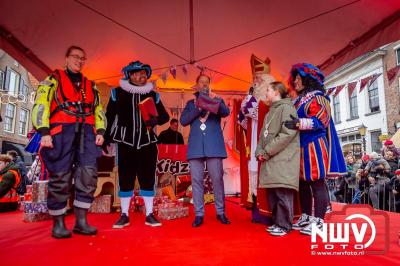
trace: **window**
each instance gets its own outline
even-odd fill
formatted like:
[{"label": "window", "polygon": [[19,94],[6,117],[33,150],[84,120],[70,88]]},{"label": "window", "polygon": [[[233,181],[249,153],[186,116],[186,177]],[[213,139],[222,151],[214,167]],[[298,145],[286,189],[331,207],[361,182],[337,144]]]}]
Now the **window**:
[{"label": "window", "polygon": [[3,90],[4,76],[4,71],[0,71],[0,90]]},{"label": "window", "polygon": [[358,118],[358,110],[357,95],[357,91],[355,88],[352,93],[352,95],[349,95],[350,111],[350,119]]},{"label": "window", "polygon": [[369,102],[370,112],[376,112],[380,110],[379,103],[378,84],[376,79],[373,84],[371,84],[368,88],[368,92]]},{"label": "window", "polygon": [[[23,79],[21,77],[20,81],[20,85],[18,94],[19,96],[19,100],[25,102],[27,101],[28,92],[28,88]],[[22,95],[24,96],[21,96]]]},{"label": "window", "polygon": [[355,142],[361,140],[361,135],[359,134],[351,134],[353,135],[341,136],[340,139],[342,143],[351,142]]},{"label": "window", "polygon": [[371,134],[371,145],[372,151],[374,151],[380,153],[381,147],[382,149],[382,144],[380,140],[379,141],[379,137],[381,134],[381,130],[377,130],[379,131],[372,131]]},{"label": "window", "polygon": [[5,90],[9,92],[9,94],[11,94],[16,95],[18,91],[19,87],[20,79],[20,75],[15,71],[9,68],[7,70],[6,82],[5,86]]},{"label": "window", "polygon": [[21,109],[20,111],[19,122],[18,134],[25,136],[27,135],[27,129],[28,123],[27,123],[29,115],[29,111],[25,109]]},{"label": "window", "polygon": [[11,104],[7,104],[5,113],[4,126],[4,130],[9,132],[13,132],[14,130],[14,125],[15,109],[15,105]]},{"label": "window", "polygon": [[340,107],[339,96],[337,95],[338,96],[334,96],[333,100],[334,114],[334,122],[337,124],[341,122],[340,117]]},{"label": "window", "polygon": [[400,65],[400,49],[399,47],[396,51],[397,65]]},{"label": "window", "polygon": [[24,84],[23,93],[22,93],[25,97],[25,102],[27,102],[28,96],[28,90],[29,90],[27,86],[25,85]]}]

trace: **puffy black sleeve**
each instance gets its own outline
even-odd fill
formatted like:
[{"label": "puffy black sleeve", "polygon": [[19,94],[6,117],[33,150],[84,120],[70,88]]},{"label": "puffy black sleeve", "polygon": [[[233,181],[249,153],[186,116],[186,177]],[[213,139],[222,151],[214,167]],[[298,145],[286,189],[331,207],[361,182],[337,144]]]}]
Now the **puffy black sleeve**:
[{"label": "puffy black sleeve", "polygon": [[105,115],[107,120],[107,127],[104,136],[105,142],[110,143],[112,139],[111,136],[111,129],[115,119],[117,109],[116,111],[116,107],[117,104],[116,99],[116,89],[112,89],[111,92],[109,100],[107,106]]}]

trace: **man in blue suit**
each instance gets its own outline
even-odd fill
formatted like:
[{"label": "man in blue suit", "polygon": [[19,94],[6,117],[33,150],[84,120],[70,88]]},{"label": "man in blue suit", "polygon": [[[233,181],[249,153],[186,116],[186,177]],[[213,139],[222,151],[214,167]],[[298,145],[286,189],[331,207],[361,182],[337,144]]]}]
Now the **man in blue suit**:
[{"label": "man in blue suit", "polygon": [[[222,99],[217,97],[215,94],[209,91],[210,77],[201,74],[197,79],[195,99],[188,101],[181,116],[180,121],[183,126],[190,125],[190,129],[187,158],[189,162],[192,180],[193,199],[196,217],[191,226],[198,227],[203,223],[204,215],[204,188],[203,184],[204,174],[204,163],[207,163],[208,172],[212,180],[215,200],[215,206],[218,220],[223,224],[231,224],[225,214],[223,167],[222,160],[227,157],[224,140],[221,127],[221,118],[227,117],[231,112]],[[208,93],[209,97],[219,99],[220,103],[218,111],[216,114],[198,107],[197,100],[200,92]]]}]

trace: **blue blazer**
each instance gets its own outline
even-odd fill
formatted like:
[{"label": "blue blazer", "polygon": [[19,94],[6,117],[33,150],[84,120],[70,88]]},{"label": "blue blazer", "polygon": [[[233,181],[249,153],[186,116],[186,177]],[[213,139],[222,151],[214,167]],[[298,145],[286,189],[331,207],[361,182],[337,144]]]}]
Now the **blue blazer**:
[{"label": "blue blazer", "polygon": [[198,109],[195,105],[193,100],[188,101],[180,117],[180,123],[184,126],[190,125],[190,132],[189,136],[187,158],[188,160],[192,159],[210,157],[215,157],[226,158],[227,156],[221,125],[221,117],[227,117],[231,112],[222,99],[217,115],[210,113],[206,122],[205,121],[206,128],[203,132],[200,128],[201,123],[199,119],[201,114],[206,112]]}]

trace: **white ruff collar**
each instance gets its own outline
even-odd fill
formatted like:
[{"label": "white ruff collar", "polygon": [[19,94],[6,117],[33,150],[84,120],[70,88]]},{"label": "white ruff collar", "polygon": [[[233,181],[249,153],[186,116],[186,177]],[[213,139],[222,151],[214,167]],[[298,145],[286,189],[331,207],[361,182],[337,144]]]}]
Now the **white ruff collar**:
[{"label": "white ruff collar", "polygon": [[133,85],[127,80],[121,79],[119,83],[122,89],[130,93],[135,94],[146,94],[153,90],[154,88],[153,84],[151,83],[146,83],[145,85],[141,86],[137,86]]}]

